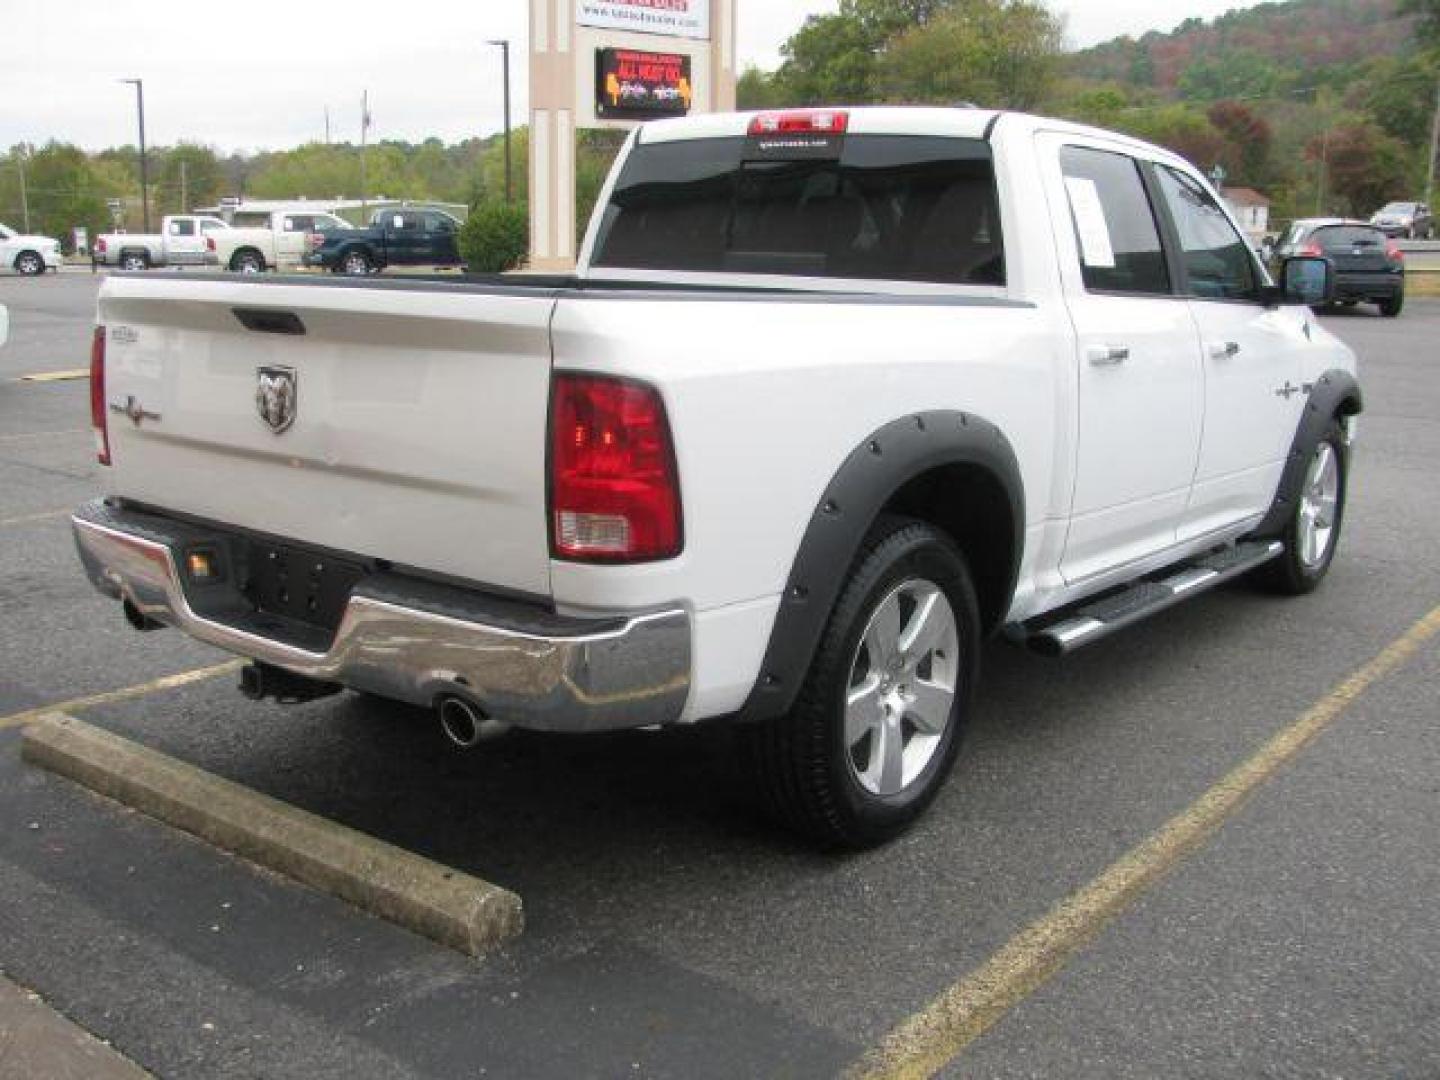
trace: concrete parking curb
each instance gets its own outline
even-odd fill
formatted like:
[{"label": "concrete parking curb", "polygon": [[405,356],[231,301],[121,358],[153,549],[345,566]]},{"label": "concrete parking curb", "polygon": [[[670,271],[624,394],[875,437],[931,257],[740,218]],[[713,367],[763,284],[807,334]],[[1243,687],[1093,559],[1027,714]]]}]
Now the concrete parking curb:
[{"label": "concrete parking curb", "polygon": [[39,996],[0,976],[0,1076],[52,1080],[149,1080],[149,1073],[42,1001]]},{"label": "concrete parking curb", "polygon": [[61,713],[46,715],[24,730],[22,759],[50,770],[220,847],[472,956],[479,956],[523,931],[523,910],[520,898],[512,892],[289,805]]}]

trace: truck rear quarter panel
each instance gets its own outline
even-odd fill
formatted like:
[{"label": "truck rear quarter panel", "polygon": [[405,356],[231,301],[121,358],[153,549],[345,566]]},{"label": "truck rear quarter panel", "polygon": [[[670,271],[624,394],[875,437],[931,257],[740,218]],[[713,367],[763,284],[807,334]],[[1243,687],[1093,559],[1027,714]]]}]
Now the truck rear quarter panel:
[{"label": "truck rear quarter panel", "polygon": [[908,414],[948,408],[985,417],[1011,440],[1026,483],[1027,552],[1033,549],[1052,506],[1052,480],[1071,357],[1069,330],[1053,310],[996,296],[915,297],[799,296],[697,298],[643,294],[560,300],[553,325],[555,368],[636,377],[660,387],[673,429],[684,506],[685,548],[679,558],[658,564],[606,567],[553,562],[551,580],[556,603],[577,612],[684,602],[695,614],[697,668],[690,717],[730,712],[743,702],[759,669],[781,592],[809,521],[825,488],[852,450],[885,424]]}]

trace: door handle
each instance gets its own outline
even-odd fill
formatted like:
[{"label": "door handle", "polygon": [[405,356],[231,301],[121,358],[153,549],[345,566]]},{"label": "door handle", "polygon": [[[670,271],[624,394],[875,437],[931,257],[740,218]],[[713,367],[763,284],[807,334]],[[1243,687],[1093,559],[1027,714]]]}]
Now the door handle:
[{"label": "door handle", "polygon": [[1130,357],[1130,350],[1127,346],[1111,345],[1098,345],[1087,348],[1086,353],[1089,363],[1095,366],[1110,366],[1122,363]]},{"label": "door handle", "polygon": [[1236,341],[1211,343],[1209,347],[1210,356],[1215,359],[1227,359],[1236,356],[1240,351],[1240,346]]}]

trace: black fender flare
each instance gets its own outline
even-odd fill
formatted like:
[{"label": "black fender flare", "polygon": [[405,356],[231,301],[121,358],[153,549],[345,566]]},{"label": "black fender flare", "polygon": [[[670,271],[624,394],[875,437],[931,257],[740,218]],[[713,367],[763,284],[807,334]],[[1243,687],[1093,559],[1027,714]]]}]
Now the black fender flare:
[{"label": "black fender flare", "polygon": [[1025,515],[1024,488],[1017,457],[1009,441],[994,423],[969,413],[941,410],[909,415],[883,426],[854,448],[829,483],[815,508],[791,568],[757,681],[737,717],[742,720],[763,720],[788,712],[807,673],[827,621],[868,530],[888,501],[910,481],[936,468],[955,465],[974,466],[989,472],[1005,490],[1010,505],[1013,548],[1005,596],[1013,596],[1024,543]]},{"label": "black fender flare", "polygon": [[1337,415],[1356,415],[1363,410],[1363,398],[1358,383],[1353,375],[1341,369],[1330,369],[1308,387],[1308,398],[1286,459],[1275,497],[1268,512],[1251,535],[1260,539],[1274,539],[1280,536],[1294,511],[1295,504],[1313,449]]}]

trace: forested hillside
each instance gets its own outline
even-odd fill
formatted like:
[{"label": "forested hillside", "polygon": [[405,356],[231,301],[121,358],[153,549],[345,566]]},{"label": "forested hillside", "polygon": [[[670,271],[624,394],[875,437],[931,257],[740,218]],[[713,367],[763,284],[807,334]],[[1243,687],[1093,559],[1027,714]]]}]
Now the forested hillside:
[{"label": "forested hillside", "polygon": [[1403,56],[1414,46],[1415,18],[1397,17],[1397,0],[1290,0],[1234,10],[1210,22],[1191,18],[1169,33],[1151,32],[1138,39],[1124,36],[1076,53],[1068,65],[1072,73],[1083,78],[1201,99],[1270,94],[1319,85],[1342,88],[1376,61]]}]

